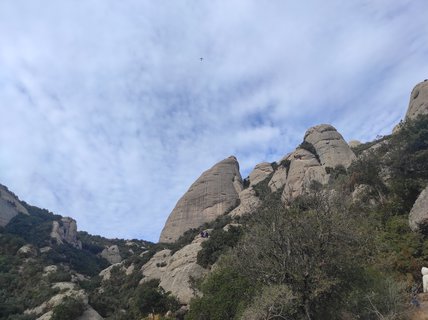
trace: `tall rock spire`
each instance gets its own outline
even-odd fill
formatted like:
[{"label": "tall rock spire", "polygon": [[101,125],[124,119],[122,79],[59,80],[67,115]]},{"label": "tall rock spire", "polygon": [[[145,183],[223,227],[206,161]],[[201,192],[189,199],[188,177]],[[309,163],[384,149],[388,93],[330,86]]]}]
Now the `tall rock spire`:
[{"label": "tall rock spire", "polygon": [[160,236],[160,242],[170,243],[175,241],[187,230],[198,227],[204,223],[212,221],[219,216],[236,207],[239,201],[239,193],[242,189],[242,179],[239,170],[239,165],[237,159],[232,156],[214,165],[211,169],[204,172],[191,186],[178,202],[167,220]]}]

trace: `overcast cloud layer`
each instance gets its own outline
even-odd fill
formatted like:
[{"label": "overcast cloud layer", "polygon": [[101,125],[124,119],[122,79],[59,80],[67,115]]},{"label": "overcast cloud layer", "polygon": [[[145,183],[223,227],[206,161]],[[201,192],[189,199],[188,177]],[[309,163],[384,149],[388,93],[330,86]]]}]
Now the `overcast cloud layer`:
[{"label": "overcast cloud layer", "polygon": [[412,86],[428,77],[428,2],[424,0],[355,0],[262,1],[254,0],[195,1],[90,0],[74,1],[0,0],[0,181],[27,202],[76,219],[79,229],[109,237],[139,238],[156,241],[166,219],[176,202],[199,175],[218,161],[233,154],[237,156],[245,177],[258,162],[278,160],[296,147],[309,127],[321,123],[331,123],[347,139],[372,140],[378,135],[388,134],[404,115]]}]

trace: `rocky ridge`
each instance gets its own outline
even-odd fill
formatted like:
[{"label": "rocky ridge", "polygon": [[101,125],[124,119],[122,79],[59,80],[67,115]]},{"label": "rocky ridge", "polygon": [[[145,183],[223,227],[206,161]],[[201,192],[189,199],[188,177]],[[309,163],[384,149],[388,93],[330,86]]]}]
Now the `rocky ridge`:
[{"label": "rocky ridge", "polygon": [[20,213],[28,215],[28,211],[21,203],[16,195],[11,192],[4,186],[0,184],[0,226],[4,226],[8,224],[11,219]]}]

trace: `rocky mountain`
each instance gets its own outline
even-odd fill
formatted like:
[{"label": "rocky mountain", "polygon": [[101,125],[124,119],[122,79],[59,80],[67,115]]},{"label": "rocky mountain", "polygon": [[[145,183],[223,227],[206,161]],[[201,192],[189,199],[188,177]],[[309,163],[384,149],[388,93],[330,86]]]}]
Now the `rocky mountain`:
[{"label": "rocky mountain", "polygon": [[221,161],[205,172],[193,183],[189,189],[178,202],[168,218],[162,231],[160,237],[160,242],[170,243],[175,241],[186,231],[192,228],[198,227],[204,223],[212,221],[217,217],[222,215],[236,206],[239,199],[238,195],[242,188],[242,179],[239,170],[239,165],[237,159],[232,156]]},{"label": "rocky mountain", "polygon": [[428,264],[428,196],[428,86],[425,80],[413,89],[406,117],[391,135],[366,143],[352,143],[351,148],[333,126],[326,124],[317,125],[307,130],[300,145],[276,162],[257,164],[247,178],[241,179],[238,160],[233,156],[219,162],[200,176],[178,202],[165,224],[158,244],[140,240],[108,239],[77,230],[77,222],[69,217],[63,217],[25,203],[5,187],[0,185],[0,320],[54,319],[144,319],[162,316],[172,319],[262,319],[266,316],[298,319],[375,319],[380,316],[390,319],[411,318],[412,312],[406,299],[413,286],[420,282],[420,267]]}]

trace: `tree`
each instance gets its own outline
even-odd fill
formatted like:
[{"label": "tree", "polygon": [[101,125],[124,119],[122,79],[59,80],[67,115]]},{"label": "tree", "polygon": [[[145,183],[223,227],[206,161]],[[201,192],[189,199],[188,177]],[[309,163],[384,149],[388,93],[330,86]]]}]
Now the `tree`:
[{"label": "tree", "polygon": [[358,228],[364,224],[358,218],[347,211],[342,201],[325,193],[316,193],[299,200],[292,207],[287,209],[279,202],[270,203],[257,214],[255,214],[245,235],[232,254],[236,265],[240,273],[266,287],[274,285],[284,285],[291,289],[294,297],[295,304],[306,319],[334,319],[337,315],[337,307],[345,300],[347,292],[352,291],[352,281],[362,275],[362,258],[367,238],[363,237],[363,229]]}]

